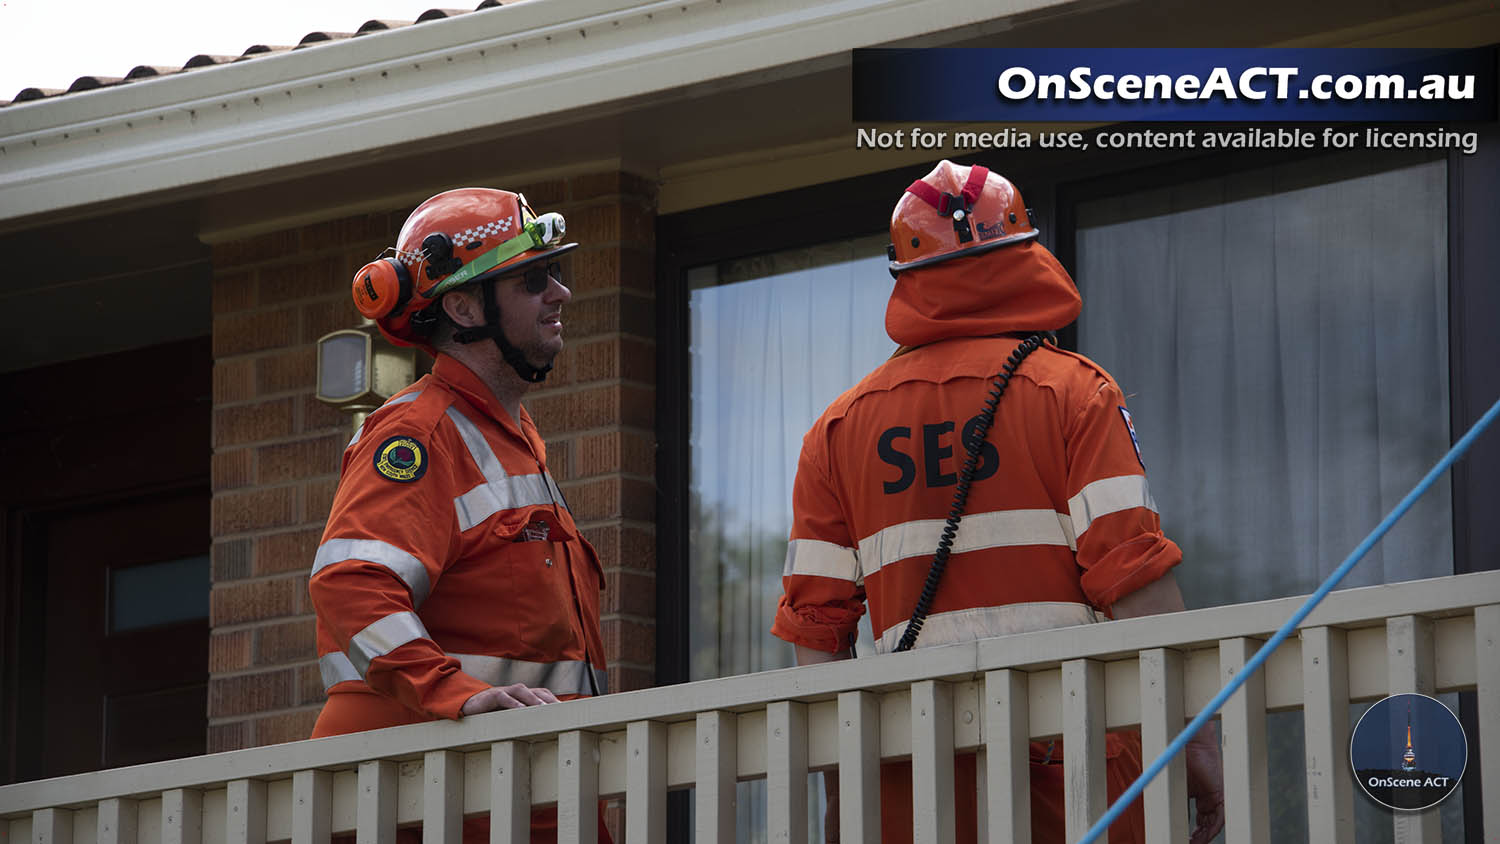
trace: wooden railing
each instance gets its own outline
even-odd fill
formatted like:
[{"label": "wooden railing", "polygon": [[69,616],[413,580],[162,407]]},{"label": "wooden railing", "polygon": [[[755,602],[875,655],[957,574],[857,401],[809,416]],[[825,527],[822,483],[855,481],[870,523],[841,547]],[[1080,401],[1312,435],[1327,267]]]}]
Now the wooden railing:
[{"label": "wooden railing", "polygon": [[[1139,728],[1148,762],[1302,601],[1293,598],[1026,634],[871,658],[667,687],[567,703],[23,783],[0,788],[0,844],[326,844],[332,835],[356,833],[360,844],[393,844],[397,826],[422,825],[424,844],[457,844],[464,815],[491,813],[493,842],[525,842],[531,805],[557,805],[561,842],[595,842],[599,798],[624,798],[626,842],[665,841],[667,791],[695,786],[695,841],[732,842],[736,781],[765,778],[770,840],[805,842],[808,772],[838,766],[843,841],[878,841],[878,766],[882,759],[911,758],[916,841],[952,841],[953,754],[979,753],[981,841],[1030,841],[1026,754],[1030,740],[1063,737],[1070,841],[1105,811],[1104,730]],[[1302,709],[1305,722],[1308,841],[1347,844],[1354,841],[1354,789],[1348,760],[1349,704],[1400,692],[1477,691],[1481,742],[1470,736],[1470,771],[1482,766],[1484,827],[1500,836],[1500,571],[1334,592],[1221,712],[1228,843],[1269,841],[1266,713]],[[1155,842],[1185,842],[1189,820],[1184,767],[1179,758],[1145,792],[1148,838]],[[1398,840],[1439,842],[1438,811],[1393,814]]]}]

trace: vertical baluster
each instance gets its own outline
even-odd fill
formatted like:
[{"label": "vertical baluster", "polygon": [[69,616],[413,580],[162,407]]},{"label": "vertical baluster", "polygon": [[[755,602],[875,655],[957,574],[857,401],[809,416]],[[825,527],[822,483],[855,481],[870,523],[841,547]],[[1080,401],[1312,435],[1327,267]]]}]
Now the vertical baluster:
[{"label": "vertical baluster", "polygon": [[1334,844],[1354,844],[1353,784],[1348,757],[1349,715],[1348,658],[1346,636],[1341,628],[1316,627],[1301,630],[1303,669],[1309,840]]},{"label": "vertical baluster", "polygon": [[[1156,648],[1140,652],[1141,734],[1143,760],[1154,760],[1180,732],[1185,722],[1183,695],[1183,658],[1178,651]],[[1188,815],[1186,765],[1182,754],[1178,754],[1146,788],[1143,796],[1147,841],[1151,844],[1177,844],[1188,839],[1191,830]]]},{"label": "vertical baluster", "polygon": [[806,705],[798,702],[776,701],[767,706],[767,760],[768,840],[774,843],[807,844],[807,783],[808,779],[807,718]]},{"label": "vertical baluster", "polygon": [[732,713],[713,711],[698,713],[696,737],[696,844],[733,844],[735,837],[735,816],[737,761],[736,716]]},{"label": "vertical baluster", "polygon": [[[202,801],[201,792],[193,789],[173,789],[162,793],[161,816],[162,844],[201,844],[202,836]],[[318,844],[326,844],[326,839]]]},{"label": "vertical baluster", "polygon": [[137,805],[136,800],[113,798],[99,801],[97,821],[97,844],[136,844],[137,834]]},{"label": "vertical baluster", "polygon": [[559,734],[558,763],[558,828],[560,844],[596,844],[598,833],[598,768],[597,735],[575,730]]},{"label": "vertical baluster", "polygon": [[[1482,824],[1492,839],[1500,836],[1500,604],[1475,608],[1477,687],[1478,711],[1482,792],[1480,800],[1483,809]],[[1470,736],[1471,754],[1475,753]]]},{"label": "vertical baluster", "polygon": [[69,810],[49,808],[32,811],[32,844],[72,844],[73,836],[73,812]]},{"label": "vertical baluster", "polygon": [[328,771],[305,770],[295,772],[293,776],[292,811],[292,844],[329,844],[331,827],[331,775]]},{"label": "vertical baluster", "polygon": [[1078,840],[1108,808],[1105,768],[1105,727],[1104,668],[1101,662],[1081,659],[1064,662],[1062,666],[1063,733],[1065,822],[1066,836],[1069,840]]},{"label": "vertical baluster", "polygon": [[491,844],[528,844],[530,837],[531,795],[530,754],[529,744],[517,740],[491,743]]},{"label": "vertical baluster", "polygon": [[1023,671],[1005,669],[987,672],[985,680],[984,732],[986,739],[985,763],[987,840],[992,844],[1031,840],[1029,769],[1030,727],[1029,722],[1028,677]]},{"label": "vertical baluster", "polygon": [[423,781],[423,813],[422,836],[423,844],[462,844],[463,755],[455,751],[439,750],[427,752],[424,756]]},{"label": "vertical baluster", "polygon": [[839,741],[839,819],[841,839],[853,842],[881,840],[879,798],[880,737],[879,700],[875,694],[864,691],[848,691],[838,695]]},{"label": "vertical baluster", "polygon": [[266,783],[258,780],[239,779],[227,783],[225,816],[226,830],[225,844],[266,844],[267,796]]},{"label": "vertical baluster", "polygon": [[[1434,671],[1435,667],[1432,623],[1429,619],[1412,616],[1401,616],[1387,619],[1387,646],[1389,694],[1414,693],[1433,695],[1435,691]],[[1395,840],[1409,844],[1436,844],[1441,841],[1441,815],[1438,806],[1418,812],[1395,812],[1393,817]]]},{"label": "vertical baluster", "polygon": [[[1269,844],[1269,816],[1266,735],[1265,681],[1263,671],[1257,671],[1225,704],[1221,712],[1225,791],[1225,840],[1250,844]],[[1221,682],[1226,684],[1242,671],[1261,643],[1245,637],[1220,640],[1220,660]]]},{"label": "vertical baluster", "polygon": [[356,844],[394,844],[396,835],[396,810],[398,799],[398,771],[396,763],[384,760],[372,760],[360,763],[357,774],[356,821]]},{"label": "vertical baluster", "polygon": [[626,844],[656,844],[666,839],[666,786],[667,725],[651,721],[631,722],[627,728],[627,749]]},{"label": "vertical baluster", "polygon": [[954,783],[953,694],[950,684],[926,679],[912,684],[911,693],[913,814],[914,840],[918,844],[952,844],[955,834]]}]

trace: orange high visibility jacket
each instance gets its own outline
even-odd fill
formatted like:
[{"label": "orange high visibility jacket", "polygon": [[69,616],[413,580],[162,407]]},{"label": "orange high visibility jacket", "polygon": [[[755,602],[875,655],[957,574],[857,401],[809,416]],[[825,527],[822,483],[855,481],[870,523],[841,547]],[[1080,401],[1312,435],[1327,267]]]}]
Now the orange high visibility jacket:
[{"label": "orange high visibility jacket", "polygon": [[544,444],[525,409],[514,421],[470,370],[450,357],[439,355],[433,371],[371,414],[344,453],[341,479],[308,585],[316,612],[320,669],[329,696],[314,732],[314,737],[457,716],[468,697],[490,686],[518,683],[547,688],[562,699],[605,692],[605,661],[599,622],[602,570],[593,548],[580,534],[546,465]]},{"label": "orange high visibility jacket", "polygon": [[[886,362],[832,404],[805,437],[793,492],[794,516],[774,634],[799,645],[834,652],[850,647],[867,598],[877,652],[891,651],[908,625],[950,510],[965,454],[965,433],[974,429],[994,378],[1026,330],[1062,327],[1078,314],[1079,300],[1070,278],[1043,247],[1031,242],[900,274],[887,315],[887,329],[895,341],[914,347]],[[1002,398],[979,460],[949,563],[917,645],[926,646],[1094,621],[1118,599],[1161,577],[1182,558],[1178,547],[1162,535],[1122,393],[1106,372],[1084,357],[1045,344],[1021,363]]]},{"label": "orange high visibility jacket", "polygon": [[[888,652],[900,641],[923,586],[948,515],[965,454],[964,443],[1004,362],[1027,333],[1061,328],[1076,319],[1082,303],[1069,275],[1045,248],[1033,241],[899,273],[886,316],[887,332],[904,349],[832,404],[805,437],[793,492],[794,518],[773,634],[799,645],[835,653],[852,645],[867,598],[877,651]],[[916,647],[1094,621],[1118,599],[1161,577],[1182,558],[1178,547],[1162,535],[1122,393],[1106,372],[1085,358],[1044,344],[1021,363],[1005,392],[979,458],[950,559]],[[1030,769],[1033,842],[1063,842],[1065,829],[1059,751],[1033,742]],[[888,844],[912,840],[909,762],[882,765],[882,840]],[[1106,743],[1108,791],[1113,800],[1140,772],[1138,739],[1111,734]],[[955,760],[957,840],[975,841],[973,756]],[[1143,840],[1143,816],[1138,803],[1109,830],[1111,844]]]},{"label": "orange high visibility jacket", "polygon": [[[1046,344],[1025,359],[1010,382],[980,456],[949,563],[917,644],[932,645],[1094,621],[1118,599],[1156,579],[1180,560],[1180,550],[1162,535],[1119,387],[1089,360]],[[806,436],[794,488],[794,520],[784,577],[785,594],[772,631],[795,643],[832,652],[849,647],[866,597],[878,652],[890,652],[901,638],[921,591],[950,509],[963,460],[965,431],[974,430],[993,375],[1020,341],[1012,336],[944,340],[895,357],[834,403]]]}]

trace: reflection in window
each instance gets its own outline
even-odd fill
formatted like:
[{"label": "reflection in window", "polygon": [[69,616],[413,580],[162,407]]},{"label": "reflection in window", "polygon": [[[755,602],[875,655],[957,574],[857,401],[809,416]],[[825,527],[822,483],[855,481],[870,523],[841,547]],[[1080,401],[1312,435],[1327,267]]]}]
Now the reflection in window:
[{"label": "reflection in window", "polygon": [[[1076,266],[1085,305],[1078,325],[1079,349],[1109,370],[1126,393],[1165,533],[1183,548],[1184,562],[1176,573],[1190,608],[1311,593],[1449,447],[1447,205],[1444,162],[1404,153],[1307,160],[1079,204]],[[1346,578],[1341,588],[1452,574],[1451,487],[1436,485]],[[1301,712],[1287,712],[1268,717],[1268,759],[1272,775],[1273,841],[1306,840]],[[1392,833],[1389,816],[1356,799],[1361,842],[1371,829]],[[1444,807],[1444,840],[1463,840],[1459,800]]]},{"label": "reflection in window", "polygon": [[694,268],[689,271],[691,387],[690,482],[690,679],[699,680],[793,665],[792,647],[768,634],[776,606],[790,523],[792,485],[803,436],[830,402],[890,356],[896,347],[884,332],[884,311],[893,283],[887,269],[884,236],[873,236]]},{"label": "reflection in window", "polygon": [[192,557],[120,568],[110,569],[110,633],[117,633],[208,617],[210,585],[210,559],[207,554]]},{"label": "reflection in window", "polygon": [[[1441,160],[1383,169],[1390,161],[1319,159],[1087,203],[1079,207],[1078,266],[1085,307],[1079,323],[1080,350],[1112,371],[1128,398],[1165,530],[1185,551],[1180,577],[1191,605],[1202,606],[1308,593],[1318,585],[1443,454],[1449,443],[1446,189]],[[1452,574],[1450,487],[1439,483],[1350,575],[1340,588]]]},{"label": "reflection in window", "polygon": [[[691,398],[689,548],[689,679],[700,680],[794,665],[793,647],[769,634],[778,598],[790,524],[792,486],[803,435],[831,402],[891,355],[896,345],[884,334],[884,309],[893,285],[880,235],[698,267],[689,271]],[[739,784],[737,841],[764,841],[765,782]],[[813,774],[809,784],[809,840],[822,841],[822,777]],[[868,649],[867,624],[860,634]]]}]

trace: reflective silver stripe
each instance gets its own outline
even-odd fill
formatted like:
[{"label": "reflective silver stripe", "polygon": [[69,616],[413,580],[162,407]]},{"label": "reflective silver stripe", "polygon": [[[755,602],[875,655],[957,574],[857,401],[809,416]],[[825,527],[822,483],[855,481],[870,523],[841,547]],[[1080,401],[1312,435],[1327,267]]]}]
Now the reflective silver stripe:
[{"label": "reflective silver stripe", "polygon": [[[406,403],[414,401],[421,395],[421,391],[414,391],[396,397],[386,402],[382,407]],[[346,449],[356,444],[361,438],[363,431],[364,423],[361,421],[361,425],[356,429],[352,438],[346,446]]]},{"label": "reflective silver stripe", "polygon": [[342,652],[333,652],[320,657],[319,662],[320,671],[325,691],[340,682],[353,681],[361,681],[362,677],[346,654]]},{"label": "reflective silver stripe", "polygon": [[801,575],[814,575],[856,582],[862,582],[857,551],[831,542],[809,539],[800,539],[789,541],[784,569],[784,576]]},{"label": "reflective silver stripe", "polygon": [[322,569],[340,562],[351,560],[364,561],[384,566],[404,582],[410,592],[414,607],[420,608],[431,590],[428,574],[422,562],[411,553],[379,540],[357,539],[332,539],[323,543],[316,553],[311,576],[316,576]]},{"label": "reflective silver stripe", "polygon": [[550,480],[546,475],[530,474],[505,478],[478,486],[454,499],[460,530],[467,530],[481,523],[490,516],[499,511],[534,505],[549,505],[553,503]]},{"label": "reflective silver stripe", "polygon": [[486,481],[495,481],[504,478],[508,475],[480,430],[458,409],[450,406],[446,411],[446,415],[453,421],[472,458]]},{"label": "reflective silver stripe", "polygon": [[[1070,602],[1032,602],[931,614],[925,620],[917,642],[919,648],[1006,635],[1091,623],[1102,619],[1090,606]],[[898,644],[910,621],[904,620],[885,631],[875,644],[877,653],[889,653]]]},{"label": "reflective silver stripe", "polygon": [[[952,548],[954,554],[989,548],[1029,545],[1052,545],[1074,548],[1068,516],[1051,510],[1007,510],[968,514],[963,517]],[[858,557],[866,579],[882,567],[910,557],[931,555],[936,549],[946,522],[938,519],[908,522],[888,527],[860,541]]]},{"label": "reflective silver stripe", "polygon": [[499,460],[479,429],[457,409],[450,407],[446,412],[457,428],[471,456],[486,481],[454,499],[460,530],[465,531],[481,523],[496,512],[527,506],[549,505],[562,502],[562,496],[550,474],[545,472],[511,476],[506,473]]},{"label": "reflective silver stripe", "polygon": [[570,694],[589,695],[594,692],[587,681],[591,671],[601,695],[607,691],[607,672],[594,668],[587,661],[571,660],[543,663],[491,656],[466,654],[448,654],[459,661],[463,672],[493,686],[502,686],[522,683],[528,686],[545,688],[558,695]]},{"label": "reflective silver stripe", "polygon": [[402,645],[420,638],[431,638],[415,613],[407,611],[390,614],[376,621],[352,637],[348,654],[351,662],[362,679],[367,674],[370,663],[374,659],[389,653]]},{"label": "reflective silver stripe", "polygon": [[1096,518],[1116,512],[1141,507],[1157,512],[1156,504],[1150,493],[1146,477],[1142,475],[1128,475],[1104,479],[1088,484],[1068,502],[1075,536],[1082,536]]}]

